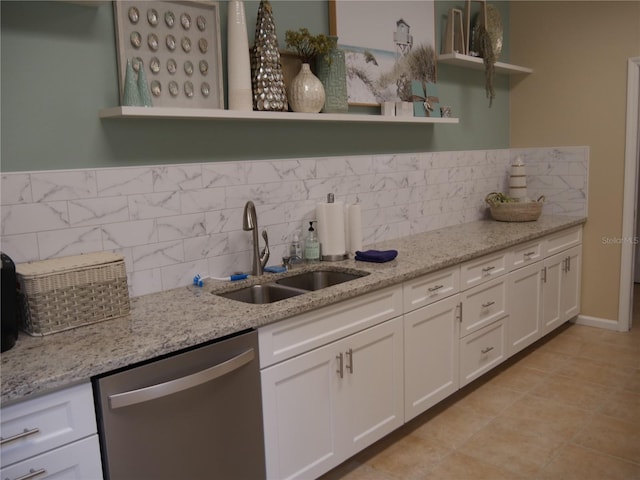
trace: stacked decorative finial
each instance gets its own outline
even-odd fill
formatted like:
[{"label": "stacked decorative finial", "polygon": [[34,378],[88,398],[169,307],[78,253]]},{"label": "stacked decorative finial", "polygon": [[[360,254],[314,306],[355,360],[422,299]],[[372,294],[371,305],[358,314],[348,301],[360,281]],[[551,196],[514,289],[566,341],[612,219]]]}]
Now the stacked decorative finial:
[{"label": "stacked decorative finial", "polygon": [[513,201],[522,202],[530,201],[527,195],[527,188],[526,169],[521,157],[517,157],[516,161],[511,166],[509,185],[509,196]]}]

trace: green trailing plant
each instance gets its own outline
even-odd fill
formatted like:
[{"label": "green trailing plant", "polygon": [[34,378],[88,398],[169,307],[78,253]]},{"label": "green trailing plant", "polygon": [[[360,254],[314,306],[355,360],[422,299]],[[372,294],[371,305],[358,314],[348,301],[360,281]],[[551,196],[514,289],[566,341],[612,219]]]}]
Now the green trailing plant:
[{"label": "green trailing plant", "polygon": [[317,57],[322,55],[327,63],[331,63],[331,58],[329,54],[332,49],[336,47],[336,39],[327,36],[323,34],[316,35],[312,35],[307,28],[301,28],[297,31],[289,30],[285,31],[285,40],[287,47],[294,50],[297,55],[299,55],[304,63],[310,63]]},{"label": "green trailing plant", "polygon": [[483,59],[485,70],[485,85],[486,95],[489,100],[489,107],[491,107],[495,94],[494,86],[495,64],[497,60],[496,56],[494,52],[492,40],[486,28],[482,25],[479,30],[480,49]]}]

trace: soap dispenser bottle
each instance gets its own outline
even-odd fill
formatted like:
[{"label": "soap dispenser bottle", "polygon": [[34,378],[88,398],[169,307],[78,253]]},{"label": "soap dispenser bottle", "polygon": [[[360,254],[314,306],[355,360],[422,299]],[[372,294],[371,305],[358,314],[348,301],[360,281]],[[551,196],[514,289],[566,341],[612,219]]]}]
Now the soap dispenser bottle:
[{"label": "soap dispenser bottle", "polygon": [[317,234],[313,226],[314,221],[309,221],[310,225],[305,242],[304,257],[307,262],[318,262],[320,259],[320,243],[319,245]]}]

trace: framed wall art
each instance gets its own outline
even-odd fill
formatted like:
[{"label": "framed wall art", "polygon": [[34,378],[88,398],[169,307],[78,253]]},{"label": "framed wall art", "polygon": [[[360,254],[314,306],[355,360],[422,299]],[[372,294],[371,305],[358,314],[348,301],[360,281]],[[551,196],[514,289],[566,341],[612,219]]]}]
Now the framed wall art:
[{"label": "framed wall art", "polygon": [[224,101],[220,34],[219,3],[212,1],[124,1],[118,0],[113,2],[116,33],[120,99],[122,104],[127,64],[129,60],[135,72],[143,68],[150,90],[153,107],[209,108],[224,109]]},{"label": "framed wall art", "polygon": [[419,0],[399,0],[387,1],[365,0],[360,1],[338,0],[329,0],[331,35],[338,35],[338,46],[345,51],[348,99],[350,105],[377,105],[386,101],[411,100],[411,81],[436,82],[435,33],[435,2]]}]

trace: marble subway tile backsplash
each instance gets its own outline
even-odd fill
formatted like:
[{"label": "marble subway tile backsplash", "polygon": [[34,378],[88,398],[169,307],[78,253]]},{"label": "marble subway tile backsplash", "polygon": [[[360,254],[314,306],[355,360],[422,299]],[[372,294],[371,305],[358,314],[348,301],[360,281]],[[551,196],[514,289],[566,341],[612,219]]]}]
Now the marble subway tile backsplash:
[{"label": "marble subway tile backsplash", "polygon": [[18,263],[103,250],[116,251],[125,255],[131,295],[136,296],[190,284],[195,274],[219,276],[249,269],[251,260],[251,233],[242,231],[242,211],[247,200],[256,204],[260,229],[268,230],[272,255],[270,264],[280,263],[295,232],[303,238],[309,221],[315,219],[315,204],[332,191],[338,201],[362,204],[364,245],[485,218],[487,214],[484,198],[490,191],[507,191],[509,165],[520,155],[527,166],[529,197],[545,196],[544,213],[587,215],[588,147],[563,147],[369,155],[342,157],[244,161],[162,166],[3,173],[1,180],[1,249]]}]

